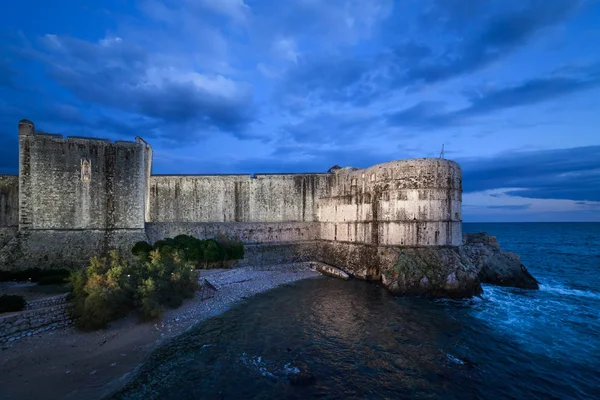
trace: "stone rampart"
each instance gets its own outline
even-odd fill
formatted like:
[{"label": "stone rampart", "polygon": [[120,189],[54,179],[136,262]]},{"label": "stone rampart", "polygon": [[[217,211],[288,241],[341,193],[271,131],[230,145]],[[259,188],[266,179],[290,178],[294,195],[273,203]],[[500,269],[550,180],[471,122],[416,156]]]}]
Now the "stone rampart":
[{"label": "stone rampart", "polygon": [[19,177],[15,175],[0,175],[0,228],[7,227],[18,227],[19,188],[18,183]]},{"label": "stone rampart", "polygon": [[0,269],[42,267],[78,267],[86,264],[91,257],[115,248],[127,256],[136,240],[152,242],[185,233],[203,239],[225,235],[238,238],[253,247],[253,254],[266,245],[278,246],[274,254],[287,247],[297,259],[299,254],[311,254],[315,260],[338,266],[366,279],[377,278],[381,261],[377,249],[394,246],[414,247],[459,246],[462,241],[461,223],[462,173],[458,163],[442,159],[416,159],[386,162],[365,169],[343,168],[324,173],[232,175],[152,175],[152,148],[139,137],[135,142],[112,142],[108,140],[62,136],[37,132],[32,122],[24,120],[19,123],[19,177],[0,177]]},{"label": "stone rampart", "polygon": [[253,176],[247,175],[155,175],[150,178],[150,210],[148,222],[309,222],[317,220],[319,199],[325,195],[329,187],[330,174],[257,174]]},{"label": "stone rampart", "polygon": [[169,237],[174,237],[181,234],[190,235],[202,240],[217,237],[221,235],[238,238],[246,244],[258,244],[288,242],[294,242],[313,241],[318,239],[320,234],[320,224],[313,222],[284,222],[270,223],[248,222],[227,222],[223,223],[215,222],[163,222],[159,223],[149,223],[146,227],[146,233],[150,243]]}]

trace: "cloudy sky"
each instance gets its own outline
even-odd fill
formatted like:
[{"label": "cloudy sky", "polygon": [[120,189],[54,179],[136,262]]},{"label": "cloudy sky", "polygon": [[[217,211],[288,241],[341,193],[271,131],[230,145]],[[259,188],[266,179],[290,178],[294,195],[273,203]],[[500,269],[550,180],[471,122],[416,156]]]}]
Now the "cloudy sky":
[{"label": "cloudy sky", "polygon": [[38,129],[48,132],[129,140],[139,135],[154,146],[154,173],[323,172],[334,164],[364,167],[395,159],[438,156],[444,143],[446,157],[460,162],[464,170],[464,221],[600,221],[600,2],[596,0],[181,0],[34,1],[22,0],[0,8],[0,173],[17,173],[17,122],[24,117],[33,120]]}]

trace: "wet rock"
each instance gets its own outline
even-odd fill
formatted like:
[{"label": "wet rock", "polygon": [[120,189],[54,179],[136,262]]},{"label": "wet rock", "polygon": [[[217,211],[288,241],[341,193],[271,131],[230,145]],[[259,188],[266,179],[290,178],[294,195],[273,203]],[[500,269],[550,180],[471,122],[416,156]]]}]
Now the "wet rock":
[{"label": "wet rock", "polygon": [[290,377],[290,384],[294,386],[308,386],[312,385],[316,383],[316,377],[310,373],[305,371],[302,371]]},{"label": "wet rock", "polygon": [[478,275],[481,282],[490,284],[528,289],[539,289],[539,282],[532,276],[521,262],[520,257],[515,253],[503,251],[498,244],[496,237],[488,235],[487,233],[476,233],[474,234],[464,234],[463,239],[463,245],[460,250],[464,255],[469,258],[478,271]]},{"label": "wet rock", "polygon": [[470,297],[481,294],[482,290],[476,269],[469,259],[463,256],[457,247],[433,247],[429,248],[388,248],[379,250],[387,254],[381,254],[381,259],[386,261],[380,264],[382,283],[390,292],[400,295],[421,295],[435,297],[442,297],[459,298]]}]

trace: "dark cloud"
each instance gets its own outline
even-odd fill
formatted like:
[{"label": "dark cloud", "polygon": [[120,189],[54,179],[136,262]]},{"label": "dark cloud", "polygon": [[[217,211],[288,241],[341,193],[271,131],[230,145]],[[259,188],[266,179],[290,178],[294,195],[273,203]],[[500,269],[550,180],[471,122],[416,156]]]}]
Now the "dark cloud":
[{"label": "dark cloud", "polygon": [[349,101],[356,102],[361,102],[372,94],[370,89],[369,74],[375,67],[372,60],[341,55],[327,55],[313,56],[309,55],[301,58],[299,62],[288,70],[283,85],[278,89],[278,97],[283,96],[284,101],[286,95],[291,94],[301,95],[316,100],[343,102]]},{"label": "dark cloud", "polygon": [[443,103],[424,101],[405,109],[389,115],[387,119],[388,124],[392,126],[400,126],[426,129],[431,128],[437,128],[450,125],[454,120],[454,116],[450,113],[443,113]]},{"label": "dark cloud", "polygon": [[[280,92],[314,97],[326,101],[346,102],[354,104],[365,104],[388,94],[390,89],[410,89],[416,86],[443,81],[477,71],[510,54],[528,42],[539,32],[569,18],[581,6],[582,0],[558,0],[550,2],[543,0],[496,2],[478,2],[475,6],[471,0],[438,0],[425,10],[419,32],[408,38],[404,37],[395,43],[388,43],[388,48],[382,51],[363,54],[359,57],[354,54],[333,54],[314,57],[307,53],[298,63],[290,68],[284,78]],[[431,32],[439,33],[432,37]]]},{"label": "dark cloud", "polygon": [[473,95],[469,99],[470,105],[462,109],[445,112],[441,103],[422,102],[408,108],[389,115],[387,119],[389,125],[394,126],[416,127],[423,129],[432,129],[441,128],[462,123],[469,118],[492,113],[500,110],[539,103],[600,86],[600,65],[596,70],[592,70],[578,76],[561,76],[555,75],[548,77],[529,80],[516,85],[491,90]]},{"label": "dark cloud", "polygon": [[312,143],[343,144],[360,136],[369,131],[377,123],[378,119],[374,116],[366,114],[323,112],[316,115],[304,119],[300,122],[292,124],[287,124],[282,127],[282,133],[294,141],[300,143]]},{"label": "dark cloud", "polygon": [[512,210],[523,210],[528,209],[530,208],[532,204],[525,204],[521,205],[499,205],[487,206],[488,209],[493,209]]},{"label": "dark cloud", "polygon": [[[419,81],[430,83],[448,79],[477,70],[509,54],[529,40],[533,36],[542,29],[555,24],[569,17],[573,11],[579,7],[582,1],[570,0],[555,0],[550,2],[543,0],[532,0],[519,3],[519,7],[501,11],[486,18],[481,18],[482,24],[479,31],[467,32],[469,36],[457,35],[456,41],[452,43],[438,55],[422,59],[415,65],[410,66],[404,79],[412,83]],[[473,2],[468,0],[453,1],[443,7],[454,22],[463,22],[464,26],[468,26],[470,14],[455,14],[457,9],[470,9]],[[447,2],[437,1],[437,7],[441,4]],[[510,7],[515,3],[507,2]]]},{"label": "dark cloud", "polygon": [[550,199],[566,199],[580,201],[600,201],[600,145],[564,149],[518,152],[487,158],[476,158],[457,160],[461,165],[463,170],[463,183],[465,192],[475,192],[493,189],[506,188],[518,189],[507,194],[531,198]]},{"label": "dark cloud", "polygon": [[252,92],[249,85],[231,80],[219,75],[207,76],[196,74],[183,75],[154,62],[143,49],[117,38],[107,39],[96,44],[66,37],[47,36],[44,41],[46,50],[45,61],[49,69],[50,76],[59,84],[69,90],[81,100],[93,103],[123,112],[136,114],[168,124],[184,125],[192,130],[170,132],[176,137],[184,137],[187,141],[203,131],[214,129],[232,132],[242,131],[253,119]]}]

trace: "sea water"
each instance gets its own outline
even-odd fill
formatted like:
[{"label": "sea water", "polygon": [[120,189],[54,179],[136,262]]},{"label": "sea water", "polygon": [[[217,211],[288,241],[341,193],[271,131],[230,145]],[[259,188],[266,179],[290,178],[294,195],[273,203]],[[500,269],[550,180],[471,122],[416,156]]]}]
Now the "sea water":
[{"label": "sea water", "polygon": [[529,270],[541,283],[539,292],[485,285],[482,298],[457,301],[392,296],[378,285],[357,280],[346,281],[324,277],[297,282],[257,296],[225,313],[206,322],[154,353],[137,378],[114,398],[206,399],[393,399],[406,398],[429,399],[596,399],[600,398],[600,223],[579,223],[507,224],[464,224],[465,232],[486,232],[497,237],[503,249],[518,253]]}]

